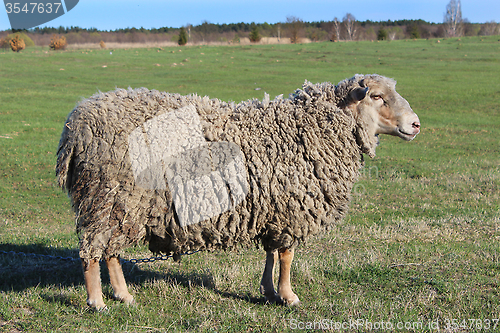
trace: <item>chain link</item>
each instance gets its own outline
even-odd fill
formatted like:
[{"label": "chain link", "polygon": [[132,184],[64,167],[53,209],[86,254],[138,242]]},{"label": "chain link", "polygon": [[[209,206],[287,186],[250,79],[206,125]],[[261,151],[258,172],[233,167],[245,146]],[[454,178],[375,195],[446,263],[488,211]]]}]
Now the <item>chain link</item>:
[{"label": "chain link", "polygon": [[[0,254],[9,255],[13,255],[25,257],[35,259],[40,258],[45,259],[65,261],[69,262],[70,261],[78,262],[81,260],[80,258],[70,257],[55,256],[42,254],[29,253],[10,251],[1,251],[0,249]],[[159,256],[155,256],[147,258],[138,259],[134,258],[126,260],[122,259],[121,262],[124,263],[128,263],[137,264],[168,260],[170,258],[174,257],[174,255],[161,255]],[[179,255],[191,255],[200,251],[201,250],[195,251],[189,251]]]}]

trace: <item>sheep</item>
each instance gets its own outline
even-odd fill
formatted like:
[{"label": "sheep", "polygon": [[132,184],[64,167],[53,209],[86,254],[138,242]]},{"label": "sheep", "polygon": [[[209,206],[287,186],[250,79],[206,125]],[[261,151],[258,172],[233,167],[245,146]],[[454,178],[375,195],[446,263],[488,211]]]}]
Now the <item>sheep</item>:
[{"label": "sheep", "polygon": [[[194,95],[185,96],[141,88],[98,93],[78,104],[67,117],[59,144],[56,171],[59,186],[67,191],[75,213],[88,305],[99,310],[105,309],[101,288],[99,261],[105,258],[115,298],[129,305],[135,301],[127,289],[119,258],[120,251],[126,247],[146,242],[153,253],[171,254],[176,260],[183,252],[201,250],[230,250],[236,247],[262,246],[266,253],[266,260],[259,290],[269,302],[293,305],[299,304],[299,298],[291,289],[290,268],[296,247],[310,237],[329,230],[347,214],[352,189],[363,163],[363,153],[374,158],[379,134],[388,134],[412,141],[420,130],[420,122],[407,101],[395,91],[396,81],[382,76],[358,74],[335,85],[328,82],[313,84],[307,81],[287,98],[280,96],[271,101],[266,93],[263,100],[253,99],[236,104]],[[280,265],[278,291],[273,286],[273,271],[278,260]]]}]

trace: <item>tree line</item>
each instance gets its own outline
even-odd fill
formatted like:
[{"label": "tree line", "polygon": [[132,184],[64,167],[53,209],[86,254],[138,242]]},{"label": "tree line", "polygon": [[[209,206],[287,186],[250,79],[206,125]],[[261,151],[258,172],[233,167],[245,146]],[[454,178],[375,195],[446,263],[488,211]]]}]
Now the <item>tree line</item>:
[{"label": "tree line", "polygon": [[[264,37],[289,38],[291,42],[300,42],[306,39],[313,41],[387,40],[429,38],[441,38],[451,36],[464,36],[493,35],[500,34],[499,26],[496,22],[478,23],[471,23],[464,19],[457,20],[458,14],[453,12],[454,22],[434,23],[430,23],[422,20],[372,21],[357,21],[353,15],[348,13],[341,19],[335,18],[331,21],[306,22],[296,17],[288,17],[286,22],[272,24],[266,23],[248,23],[216,24],[206,21],[198,25],[187,25],[181,28],[166,27],[149,29],[142,28],[129,28],[104,31],[95,28],[63,27],[56,28],[52,27],[36,28],[23,32],[32,39],[35,45],[48,45],[54,34],[64,36],[69,44],[99,43],[102,41],[106,43],[149,43],[178,42],[182,28],[186,36],[186,41],[192,43],[209,43],[213,42],[228,43],[237,43],[243,38],[248,38],[255,42]],[[0,38],[7,36],[11,31],[0,32]]]}]

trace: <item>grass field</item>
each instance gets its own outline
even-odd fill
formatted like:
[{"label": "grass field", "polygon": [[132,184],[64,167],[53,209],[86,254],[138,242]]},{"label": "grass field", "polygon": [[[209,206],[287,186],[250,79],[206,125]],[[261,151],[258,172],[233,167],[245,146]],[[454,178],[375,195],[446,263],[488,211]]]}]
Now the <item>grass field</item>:
[{"label": "grass field", "polygon": [[[125,266],[125,273],[139,305],[128,307],[110,300],[111,292],[105,271],[103,277],[108,312],[96,313],[87,308],[80,263],[0,253],[0,331],[5,332],[191,332],[279,332],[319,328],[319,322],[329,331],[366,331],[392,328],[396,331],[467,332],[500,330],[500,80],[500,37],[496,37],[382,42],[318,43],[303,45],[246,46],[53,51],[31,47],[18,54],[9,51],[0,54],[0,250],[76,257],[78,242],[68,198],[56,185],[54,171],[58,141],[67,115],[81,98],[117,87],[141,87],[185,94],[195,93],[232,101],[291,93],[305,81],[335,83],[356,73],[376,73],[398,79],[398,92],[408,100],[422,122],[422,132],[410,143],[391,137],[382,137],[376,158],[367,161],[362,177],[354,190],[349,217],[332,231],[298,248],[292,271],[292,283],[303,304],[295,308],[265,304],[258,290],[265,254],[261,249],[243,249],[233,252],[200,253],[184,257],[180,264],[169,261]],[[125,258],[150,256],[144,246],[126,250]]]}]

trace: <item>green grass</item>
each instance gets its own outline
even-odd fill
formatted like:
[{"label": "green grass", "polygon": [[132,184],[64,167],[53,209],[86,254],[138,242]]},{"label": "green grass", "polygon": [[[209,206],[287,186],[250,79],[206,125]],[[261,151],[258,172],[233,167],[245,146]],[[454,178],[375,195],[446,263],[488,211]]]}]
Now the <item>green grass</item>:
[{"label": "green grass", "polygon": [[[500,315],[499,287],[500,261],[500,115],[498,75],[500,71],[500,41],[497,37],[380,42],[324,43],[289,45],[92,50],[53,52],[40,48],[29,48],[20,53],[0,52],[0,249],[76,257],[78,240],[74,232],[74,221],[67,196],[56,186],[54,172],[57,145],[66,116],[78,101],[99,91],[140,86],[185,94],[195,93],[232,101],[291,93],[307,79],[313,82],[331,81],[335,83],[356,73],[375,73],[396,78],[400,94],[407,99],[422,121],[422,132],[411,144],[392,137],[382,137],[375,159],[367,160],[363,175],[355,188],[349,216],[340,226],[300,247],[293,264],[292,283],[303,304],[294,309],[264,304],[258,290],[264,259],[263,250],[241,249],[235,252],[201,253],[185,257],[180,265],[171,261],[125,266],[125,273],[139,305],[131,308],[110,300],[111,292],[105,271],[103,277],[108,313],[94,313],[86,307],[82,272],[78,263],[0,254],[0,332],[79,331],[155,332],[159,331],[228,332],[282,332],[323,320],[328,324],[364,320],[373,324],[422,322],[426,331],[436,320],[442,330],[450,323],[452,331],[476,331],[479,323],[492,329]],[[128,249],[123,257],[150,256],[144,247]],[[349,330],[367,331],[366,325]],[[421,331],[417,324],[408,331]]]}]

